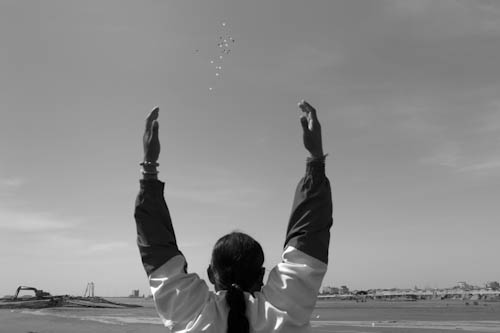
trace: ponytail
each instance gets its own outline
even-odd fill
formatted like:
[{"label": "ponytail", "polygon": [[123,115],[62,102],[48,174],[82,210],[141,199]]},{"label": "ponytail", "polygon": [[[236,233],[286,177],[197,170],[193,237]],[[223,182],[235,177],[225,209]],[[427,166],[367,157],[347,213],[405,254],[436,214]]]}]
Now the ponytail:
[{"label": "ponytail", "polygon": [[226,293],[226,301],[229,307],[228,319],[227,326],[227,333],[249,333],[249,322],[246,316],[246,304],[244,294],[242,289],[237,284],[233,283]]},{"label": "ponytail", "polygon": [[210,280],[214,284],[217,291],[222,290],[226,290],[225,299],[228,309],[227,329],[226,333],[250,333],[250,322],[246,315],[246,298],[244,292],[252,293],[259,290],[262,285],[264,256],[264,253],[260,244],[247,234],[237,232],[233,232],[220,238],[214,246],[212,253],[212,258],[208,273]]}]

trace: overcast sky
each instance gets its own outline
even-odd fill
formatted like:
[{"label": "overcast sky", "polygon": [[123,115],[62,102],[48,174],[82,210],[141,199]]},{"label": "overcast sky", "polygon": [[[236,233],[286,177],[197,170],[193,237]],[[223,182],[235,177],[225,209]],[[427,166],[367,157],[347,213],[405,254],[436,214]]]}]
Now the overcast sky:
[{"label": "overcast sky", "polygon": [[[324,285],[347,285],[353,289],[401,287],[446,287],[461,281],[477,284],[500,279],[498,256],[500,252],[500,5],[494,1],[374,1],[370,0],[321,1],[39,1],[2,0],[0,10],[0,296],[13,293],[17,285],[30,285],[58,294],[81,294],[92,280],[99,296],[128,295],[133,288],[148,294],[147,281],[135,243],[134,202],[139,186],[139,163],[142,158],[141,138],[146,114],[156,105],[160,105],[160,178],[166,182],[166,195],[180,247],[188,259],[190,269],[204,277],[212,246],[220,236],[235,229],[249,233],[263,244],[268,270],[279,261],[295,186],[304,173],[306,153],[302,145],[297,102],[304,98],[317,108],[323,131],[328,176],[332,183],[334,211],[329,267]],[[230,54],[219,60],[218,36],[235,38]]]}]

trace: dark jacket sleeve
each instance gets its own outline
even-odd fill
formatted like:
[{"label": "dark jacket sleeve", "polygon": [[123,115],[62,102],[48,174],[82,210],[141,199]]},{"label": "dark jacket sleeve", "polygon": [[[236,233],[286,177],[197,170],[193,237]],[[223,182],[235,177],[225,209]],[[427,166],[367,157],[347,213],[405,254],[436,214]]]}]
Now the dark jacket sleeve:
[{"label": "dark jacket sleeve", "polygon": [[145,270],[148,275],[161,266],[174,256],[182,254],[178,249],[169,211],[165,201],[163,193],[164,189],[164,183],[157,180],[140,180],[140,190],[135,203],[135,216],[137,231],[137,242],[142,260]]},{"label": "dark jacket sleeve", "polygon": [[308,159],[306,167],[306,175],[299,181],[296,191],[293,204],[292,211],[288,226],[285,247],[291,246],[325,263],[328,263],[328,253],[330,237],[330,228],[333,222],[332,215],[332,207],[331,190],[329,181],[325,174],[324,156],[323,158]]}]

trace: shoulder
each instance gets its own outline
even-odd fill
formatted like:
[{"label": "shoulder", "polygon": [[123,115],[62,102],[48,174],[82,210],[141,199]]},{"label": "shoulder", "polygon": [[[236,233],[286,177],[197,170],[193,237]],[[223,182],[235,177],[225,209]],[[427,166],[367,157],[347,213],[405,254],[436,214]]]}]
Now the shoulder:
[{"label": "shoulder", "polygon": [[316,304],[318,292],[327,269],[327,265],[323,262],[289,245],[283,253],[282,261],[271,270],[267,281],[261,292],[256,294],[256,298],[260,298],[258,306],[266,308],[276,316],[275,320],[281,320],[296,326],[308,325],[313,310]]}]

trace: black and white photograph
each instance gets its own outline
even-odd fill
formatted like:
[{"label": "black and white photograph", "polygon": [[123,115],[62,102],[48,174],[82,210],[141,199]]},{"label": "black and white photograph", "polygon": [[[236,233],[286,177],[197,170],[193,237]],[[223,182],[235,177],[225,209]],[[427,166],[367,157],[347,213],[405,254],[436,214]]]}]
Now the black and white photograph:
[{"label": "black and white photograph", "polygon": [[0,333],[158,333],[162,332],[249,333],[442,333],[457,332],[500,333],[500,0],[207,0],[0,0],[0,309]]}]

